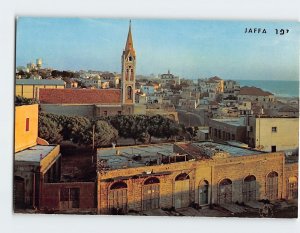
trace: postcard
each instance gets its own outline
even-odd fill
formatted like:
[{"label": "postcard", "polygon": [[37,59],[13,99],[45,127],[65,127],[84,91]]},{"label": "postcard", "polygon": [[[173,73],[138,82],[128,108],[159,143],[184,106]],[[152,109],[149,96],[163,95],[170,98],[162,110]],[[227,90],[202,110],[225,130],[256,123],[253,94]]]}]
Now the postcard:
[{"label": "postcard", "polygon": [[192,20],[73,18],[19,17],[16,21],[15,120],[14,186],[13,203],[15,213],[78,214],[153,216],[242,217],[249,218],[298,218],[299,104],[299,48],[300,28],[298,22]]}]

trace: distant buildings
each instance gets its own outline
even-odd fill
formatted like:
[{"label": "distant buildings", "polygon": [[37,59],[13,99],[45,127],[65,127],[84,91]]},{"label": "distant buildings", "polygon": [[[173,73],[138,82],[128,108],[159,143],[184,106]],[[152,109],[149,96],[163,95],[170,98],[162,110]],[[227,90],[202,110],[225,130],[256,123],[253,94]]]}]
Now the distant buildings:
[{"label": "distant buildings", "polygon": [[160,79],[160,80],[162,87],[170,86],[171,85],[179,85],[180,83],[180,79],[179,77],[174,75],[170,73],[170,70],[167,71],[169,72],[165,74],[161,74]]},{"label": "distant buildings", "polygon": [[271,103],[275,101],[275,97],[272,93],[268,92],[256,87],[252,87],[244,86],[245,87],[241,87],[239,92],[237,96],[239,101],[246,100],[250,100],[251,102],[255,102],[259,104],[261,106],[266,108],[268,105],[268,103]]},{"label": "distant buildings", "polygon": [[246,132],[247,132],[246,128],[245,119],[243,118],[226,118],[222,119],[210,119],[209,124],[209,126],[210,138],[215,141],[234,141],[245,142],[246,140]]}]

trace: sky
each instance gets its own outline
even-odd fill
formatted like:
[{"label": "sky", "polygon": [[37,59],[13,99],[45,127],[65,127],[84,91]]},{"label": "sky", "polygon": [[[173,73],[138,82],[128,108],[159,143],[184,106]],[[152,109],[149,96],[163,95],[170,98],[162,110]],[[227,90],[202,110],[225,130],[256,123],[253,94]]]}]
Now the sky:
[{"label": "sky", "polygon": [[[137,74],[148,75],[165,73],[169,70],[174,74],[184,78],[196,79],[218,76],[224,79],[249,80],[299,80],[299,57],[300,23],[294,22],[224,21],[132,19],[132,33],[137,59],[136,64]],[[36,58],[43,58],[43,67],[49,67],[60,70],[94,70],[116,72],[121,73],[121,55],[125,45],[128,31],[129,19],[66,18],[19,17],[17,21],[16,40],[16,66],[25,66],[30,62],[35,62]],[[246,28],[257,28],[266,29],[267,33],[245,33]],[[275,34],[275,29],[289,29],[289,32],[282,35]]]}]

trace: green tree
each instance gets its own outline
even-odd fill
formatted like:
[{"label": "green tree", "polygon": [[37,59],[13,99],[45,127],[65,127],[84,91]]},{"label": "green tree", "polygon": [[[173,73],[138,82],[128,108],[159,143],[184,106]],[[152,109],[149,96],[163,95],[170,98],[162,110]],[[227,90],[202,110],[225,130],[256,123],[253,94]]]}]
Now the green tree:
[{"label": "green tree", "polygon": [[116,141],[118,137],[118,131],[107,122],[106,121],[98,120],[88,127],[86,128],[84,144],[88,145],[92,145],[93,141],[93,126],[94,128],[94,137],[95,147],[107,146],[108,145]]},{"label": "green tree", "polygon": [[137,140],[143,142],[145,142],[147,135],[147,129],[148,125],[147,122],[148,118],[146,116],[140,115],[136,115],[138,116],[133,116],[132,127],[131,125],[130,132],[130,138],[131,136],[134,140],[135,144],[137,144]]},{"label": "green tree", "polygon": [[35,99],[28,98],[20,96],[16,96],[15,99],[15,106],[28,105],[34,104],[38,104],[38,101]]},{"label": "green tree", "polygon": [[60,134],[61,128],[57,123],[50,118],[44,115],[40,115],[39,117],[38,124],[38,133],[39,137],[44,139],[48,141],[51,144],[56,144],[60,143],[63,139],[62,135]]}]

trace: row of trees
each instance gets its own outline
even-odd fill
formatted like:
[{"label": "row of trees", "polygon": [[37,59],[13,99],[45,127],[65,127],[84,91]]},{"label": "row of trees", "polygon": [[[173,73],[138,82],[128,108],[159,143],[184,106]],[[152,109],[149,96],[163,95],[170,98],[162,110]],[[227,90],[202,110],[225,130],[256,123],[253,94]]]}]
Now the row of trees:
[{"label": "row of trees", "polygon": [[111,144],[109,143],[116,141],[118,137],[118,131],[114,128],[107,122],[99,120],[97,121],[92,121],[87,118],[83,117],[71,117],[62,115],[58,115],[45,113],[39,113],[39,137],[46,139],[50,143],[56,144],[65,141],[71,141],[75,143],[80,145],[91,146],[94,138],[95,147]]},{"label": "row of trees", "polygon": [[72,117],[68,116],[51,114],[43,112],[39,114],[39,136],[45,139],[51,143],[59,143],[63,141],[71,141],[81,145],[92,146],[94,136],[95,147],[105,146],[117,141],[118,137],[128,138],[132,138],[136,145],[138,141],[151,143],[152,137],[169,140],[169,139],[175,136],[183,136],[190,135],[192,138],[196,132],[192,129],[186,128],[174,121],[159,115],[152,116],[140,115],[120,115],[105,117],[103,117],[97,120],[93,120],[83,117]]},{"label": "row of trees", "polygon": [[153,137],[160,138],[165,138],[169,140],[171,137],[179,135],[183,130],[182,126],[174,121],[159,115],[152,116],[140,115],[118,115],[109,117],[100,118],[110,123],[114,128],[118,130],[119,136],[125,138],[130,138],[134,139],[136,145],[137,141],[144,142],[148,141],[150,144]]}]

